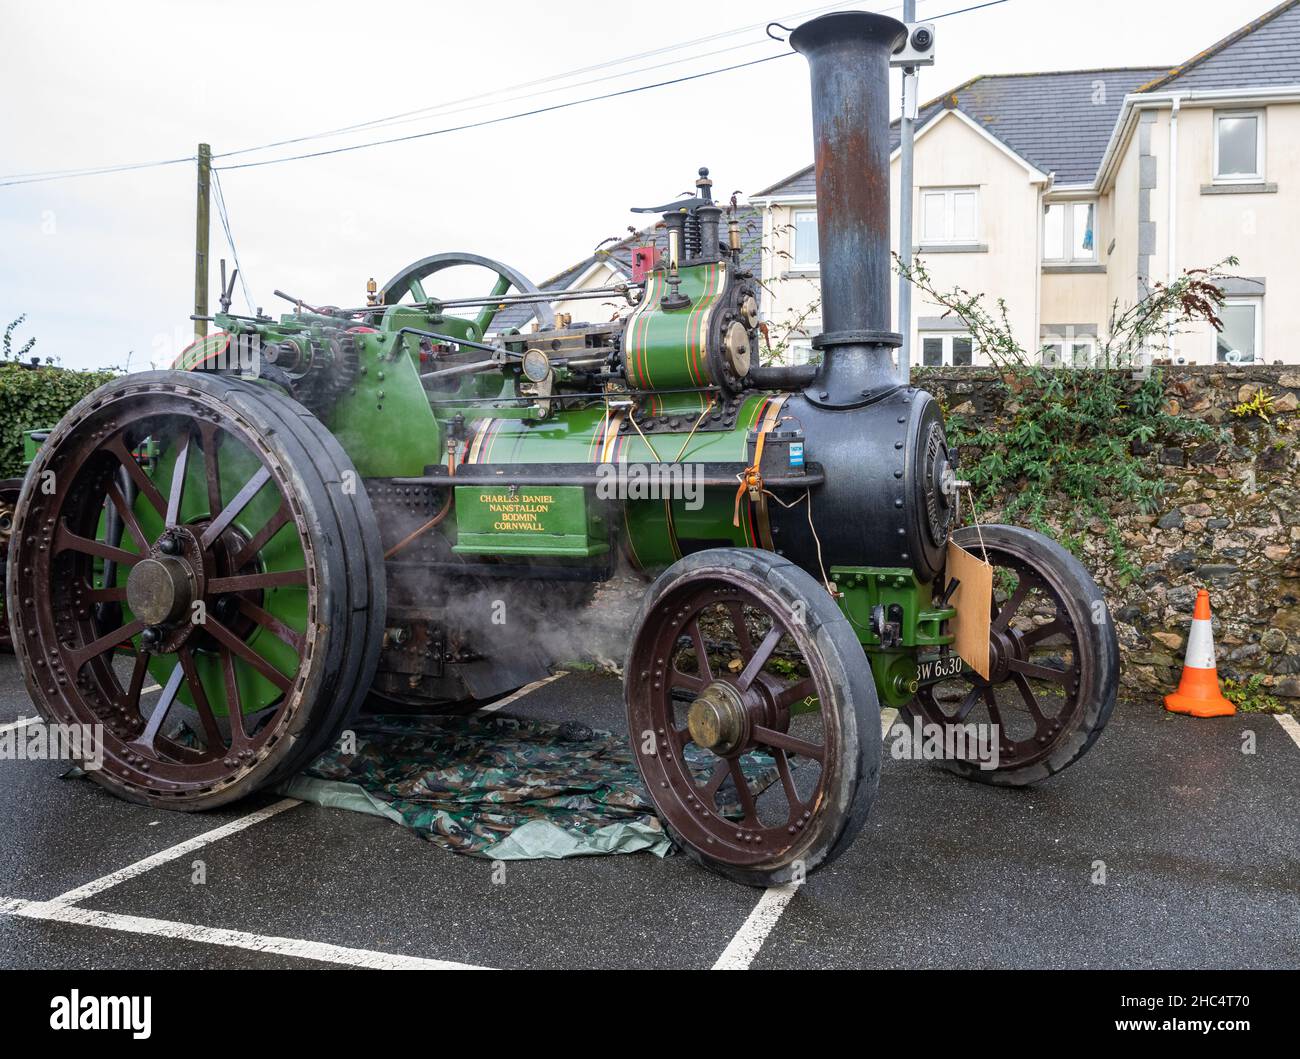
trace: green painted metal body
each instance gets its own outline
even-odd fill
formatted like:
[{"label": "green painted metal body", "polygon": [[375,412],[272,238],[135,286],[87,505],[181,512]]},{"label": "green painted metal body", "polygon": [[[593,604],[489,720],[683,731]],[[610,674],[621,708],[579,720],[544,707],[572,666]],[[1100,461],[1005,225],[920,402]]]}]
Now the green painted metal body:
[{"label": "green painted metal body", "polygon": [[668,283],[665,271],[656,271],[650,276],[644,298],[629,318],[625,332],[624,349],[625,375],[630,385],[639,390],[652,391],[706,386],[710,380],[707,368],[708,336],[712,311],[719,302],[727,283],[727,264],[721,262],[681,269],[679,292],[690,301],[686,307],[671,310],[662,307],[662,295]]},{"label": "green painted metal body", "polygon": [[[888,705],[902,706],[912,699],[917,689],[917,656],[919,651],[947,646],[953,642],[953,635],[945,631],[945,622],[956,616],[955,608],[933,606],[933,586],[918,580],[910,568],[834,566],[830,570],[831,581],[838,593],[837,601],[853,627],[870,659],[881,701]],[[898,607],[899,632],[897,645],[886,648],[871,627],[871,611],[880,605],[888,617],[891,607]]]},{"label": "green painted metal body", "polygon": [[[320,413],[365,479],[419,477],[430,467],[464,469],[513,465],[688,465],[699,462],[751,465],[757,433],[778,425],[784,394],[750,392],[742,397],[733,424],[727,429],[697,429],[720,396],[711,381],[710,330],[729,280],[729,261],[681,267],[679,288],[691,303],[678,311],[661,307],[669,276],[662,267],[650,274],[645,294],[622,330],[622,369],[625,380],[650,415],[675,418],[681,427],[645,434],[608,402],[614,395],[582,386],[562,365],[555,368],[554,393],[564,401],[551,415],[539,415],[508,357],[502,367],[427,385],[420,379],[432,357],[422,359],[419,334],[398,334],[403,327],[477,342],[490,327],[496,307],[488,305],[473,319],[450,316],[417,285],[410,289],[417,303],[377,307],[361,329],[329,315],[294,313],[275,321],[218,316],[218,324],[242,341],[255,334],[262,344],[309,339],[319,343],[346,325],[357,355],[351,381]],[[437,528],[457,554],[469,557],[535,558],[590,566],[593,559],[617,547],[636,568],[653,573],[701,547],[765,547],[761,511],[738,487],[711,485],[697,498],[600,500],[591,486],[567,485],[508,487],[456,484],[451,514]],[[883,703],[901,705],[915,692],[917,651],[949,644],[941,625],[954,611],[931,606],[931,589],[906,569],[838,567],[830,573],[839,601],[870,657]],[[869,630],[872,606],[901,607],[901,641],[887,650]],[[286,621],[295,616],[291,598],[270,600],[285,609]],[[503,278],[492,291],[497,297],[507,289]]]},{"label": "green painted metal body", "polygon": [[588,558],[608,551],[609,546],[603,517],[588,502],[588,490],[580,486],[525,486],[517,490],[493,486],[456,486],[455,491],[457,542],[452,551],[461,554],[541,556],[568,558]]}]

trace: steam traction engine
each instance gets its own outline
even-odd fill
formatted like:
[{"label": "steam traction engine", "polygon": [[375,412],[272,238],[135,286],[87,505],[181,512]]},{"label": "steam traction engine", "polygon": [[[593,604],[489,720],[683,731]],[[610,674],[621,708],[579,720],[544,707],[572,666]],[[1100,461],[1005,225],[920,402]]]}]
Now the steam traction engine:
[{"label": "steam traction engine", "polygon": [[[695,859],[741,882],[769,885],[815,869],[845,850],[864,822],[878,787],[881,703],[933,725],[986,724],[997,764],[958,753],[945,764],[972,779],[1019,787],[1075,762],[1096,739],[1114,706],[1117,645],[1102,596],[1081,566],[1048,538],[1006,525],[954,529],[958,485],[938,406],[929,394],[894,382],[889,325],[887,67],[905,27],[886,16],[843,12],[804,23],[790,41],[811,63],[824,324],[820,367],[764,368],[757,363],[758,280],[740,266],[738,233],[701,178],[696,197],[662,206],[668,251],[642,281],[594,294],[626,296],[631,311],[610,324],[556,323],[547,296],[508,266],[469,254],[439,254],[411,265],[356,308],[302,305],[280,319],[219,314],[220,336],[192,348],[175,370],[126,375],[74,407],[39,449],[16,509],[7,577],[13,637],[32,697],[49,720],[103,724],[106,762],[94,779],[129,800],[190,811],[224,804],[301,769],[338,736],[367,696],[447,708],[522,685],[544,667],[547,637],[623,561],[653,578],[630,634],[624,678],[628,728],[647,790],[675,839]],[[987,676],[979,676],[953,652],[953,580],[944,570],[950,537],[994,566]],[[437,300],[424,287],[442,268],[482,264],[497,277],[485,297]],[[625,499],[634,472],[686,472],[702,496]],[[533,307],[541,328],[488,335],[503,305]],[[499,599],[512,608],[503,627],[485,613]]]}]

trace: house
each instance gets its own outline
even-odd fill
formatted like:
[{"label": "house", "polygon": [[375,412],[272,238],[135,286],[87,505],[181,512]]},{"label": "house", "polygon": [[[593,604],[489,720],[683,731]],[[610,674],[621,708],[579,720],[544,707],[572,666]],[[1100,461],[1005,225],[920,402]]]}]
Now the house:
[{"label": "house", "polygon": [[[1221,332],[1207,325],[1169,336],[1153,354],[1192,364],[1224,360],[1300,362],[1300,299],[1289,288],[1297,281],[1296,233],[1300,226],[1300,0],[1288,0],[1180,65],[976,77],[921,107],[915,127],[913,248],[941,290],[956,286],[1006,300],[1011,328],[1023,349],[1040,350],[1045,363],[1094,364],[1115,306],[1130,306],[1155,282],[1235,256],[1240,262],[1221,283],[1228,296]],[[779,327],[804,318],[792,345],[803,350],[821,323],[808,309],[818,297],[815,191],[811,165],[750,198],[763,212],[765,316]],[[983,364],[984,358],[960,323],[914,292],[910,327],[913,364]],[[897,249],[899,176],[898,123],[892,127],[893,247]]]}]

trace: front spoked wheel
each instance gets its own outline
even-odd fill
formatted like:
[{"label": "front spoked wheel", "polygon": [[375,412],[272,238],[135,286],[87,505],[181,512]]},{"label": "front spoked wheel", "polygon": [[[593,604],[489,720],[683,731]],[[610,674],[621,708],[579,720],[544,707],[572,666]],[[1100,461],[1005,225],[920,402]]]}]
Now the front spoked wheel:
[{"label": "front spoked wheel", "polygon": [[968,670],[961,675],[922,688],[904,713],[940,727],[978,725],[981,737],[952,743],[971,752],[943,760],[946,768],[966,778],[995,785],[1026,786],[1053,775],[1078,760],[1098,739],[1114,708],[1119,676],[1118,651],[1114,625],[1102,594],[1080,562],[1058,543],[1033,530],[1003,525],[961,528],[952,535],[955,542],[978,557],[986,555],[995,572],[990,637],[990,676],[987,680]]},{"label": "front spoked wheel", "polygon": [[833,860],[849,845],[865,821],[877,789],[881,740],[878,702],[868,662],[846,618],[818,581],[784,558],[760,550],[718,549],[688,555],[664,572],[652,586],[638,616],[624,675],[629,731],[648,794],[674,840],[694,859],[731,879],[754,886],[777,885],[799,879]]},{"label": "front spoked wheel", "polygon": [[8,583],[17,649],[31,696],[46,719],[97,733],[103,765],[87,774],[122,798],[171,808],[198,809],[226,803],[299,768],[331,741],[370,683],[381,639],[385,597],[374,515],[342,448],[301,405],[255,384],[219,376],[180,372],[151,372],[124,377],[101,388],[69,412],[39,451],[18,505]]}]

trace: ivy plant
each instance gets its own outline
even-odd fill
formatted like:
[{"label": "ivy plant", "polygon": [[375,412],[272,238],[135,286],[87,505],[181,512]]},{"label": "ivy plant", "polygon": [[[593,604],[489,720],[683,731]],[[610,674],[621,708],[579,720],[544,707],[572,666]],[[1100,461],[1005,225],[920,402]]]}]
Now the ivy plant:
[{"label": "ivy plant", "polygon": [[939,290],[921,261],[897,268],[929,299],[961,322],[999,371],[1006,415],[999,421],[968,414],[949,414],[946,420],[950,442],[962,448],[961,476],[970,481],[980,506],[1000,504],[1005,518],[1022,522],[1057,539],[1079,554],[1084,534],[1102,526],[1123,581],[1139,573],[1126,552],[1112,509],[1129,501],[1145,512],[1157,511],[1165,485],[1142,457],[1155,442],[1216,436],[1218,431],[1201,421],[1169,412],[1160,369],[1134,370],[1144,350],[1198,321],[1218,326],[1224,293],[1212,280],[1222,266],[1237,263],[1230,257],[1212,270],[1189,270],[1169,284],[1158,283],[1134,306],[1112,308],[1108,337],[1100,344],[1097,367],[1065,368],[1044,366],[1041,354],[1031,357],[1013,335],[1005,302],[999,298],[991,309],[983,296],[963,289]]}]

